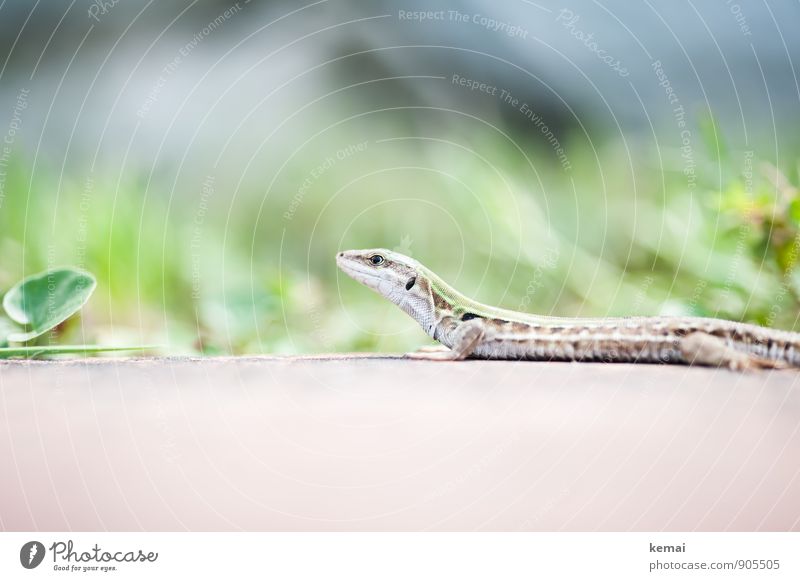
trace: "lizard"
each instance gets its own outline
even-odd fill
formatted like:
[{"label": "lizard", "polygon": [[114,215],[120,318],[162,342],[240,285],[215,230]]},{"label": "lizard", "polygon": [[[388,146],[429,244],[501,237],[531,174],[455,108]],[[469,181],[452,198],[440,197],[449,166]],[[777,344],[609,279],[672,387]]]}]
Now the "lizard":
[{"label": "lizard", "polygon": [[714,318],[665,316],[576,318],[539,315],[492,307],[467,298],[415,259],[387,249],[344,250],[336,255],[337,266],[350,277],[382,295],[416,320],[427,334],[440,344],[407,354],[409,358],[436,360],[490,359],[551,361],[663,363],[725,367],[735,370],[800,367],[800,334],[746,323]]}]

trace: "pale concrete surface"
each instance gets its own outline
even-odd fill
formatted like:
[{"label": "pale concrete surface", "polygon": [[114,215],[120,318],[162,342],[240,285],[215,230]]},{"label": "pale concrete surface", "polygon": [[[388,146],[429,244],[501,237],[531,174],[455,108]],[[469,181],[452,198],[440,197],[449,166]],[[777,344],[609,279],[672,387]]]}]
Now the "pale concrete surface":
[{"label": "pale concrete surface", "polygon": [[725,371],[664,366],[494,362],[434,363],[387,358],[343,357],[77,361],[0,363],[0,528],[8,530],[715,530],[800,530],[800,373],[792,371],[738,374]]}]

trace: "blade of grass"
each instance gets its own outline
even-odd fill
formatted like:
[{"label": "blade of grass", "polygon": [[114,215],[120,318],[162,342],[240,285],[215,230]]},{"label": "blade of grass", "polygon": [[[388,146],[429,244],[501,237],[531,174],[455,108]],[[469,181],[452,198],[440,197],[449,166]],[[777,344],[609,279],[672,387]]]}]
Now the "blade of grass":
[{"label": "blade of grass", "polygon": [[0,348],[0,359],[13,358],[11,357],[34,358],[46,355],[73,354],[82,354],[123,351],[138,351],[158,348],[155,346],[106,347],[94,345],[70,345],[68,346],[36,346],[10,347]]}]

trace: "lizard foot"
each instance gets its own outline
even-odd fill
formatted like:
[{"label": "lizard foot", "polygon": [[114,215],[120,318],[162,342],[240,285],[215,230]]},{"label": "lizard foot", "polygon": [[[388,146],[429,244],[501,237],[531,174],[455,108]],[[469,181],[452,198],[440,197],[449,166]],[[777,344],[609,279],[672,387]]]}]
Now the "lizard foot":
[{"label": "lizard foot", "polygon": [[419,347],[414,353],[432,353],[450,351],[450,349],[444,345],[440,344],[434,345],[427,345]]},{"label": "lizard foot", "polygon": [[451,361],[458,360],[457,353],[445,347],[444,350],[424,350],[426,351],[419,350],[405,354],[404,357],[408,359],[438,361]]},{"label": "lizard foot", "polygon": [[451,349],[435,349],[423,350],[407,354],[406,357],[414,359],[436,360],[440,361],[453,360],[462,360],[470,356],[476,347],[484,337],[484,327],[481,319],[473,319],[459,325],[453,338],[453,345]]},{"label": "lizard foot", "polygon": [[404,357],[409,359],[426,360],[453,360],[455,353],[445,346],[441,344],[436,345],[428,345],[422,346],[415,351],[405,354]]}]

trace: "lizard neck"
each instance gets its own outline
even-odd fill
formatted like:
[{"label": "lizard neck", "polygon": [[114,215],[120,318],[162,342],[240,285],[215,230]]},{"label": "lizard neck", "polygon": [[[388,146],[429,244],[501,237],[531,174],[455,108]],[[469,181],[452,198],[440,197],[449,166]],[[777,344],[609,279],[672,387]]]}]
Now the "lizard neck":
[{"label": "lizard neck", "polygon": [[417,272],[417,284],[421,292],[411,296],[403,296],[398,300],[392,301],[418,322],[427,334],[437,340],[454,324],[474,318],[481,318],[491,325],[500,325],[505,322],[523,323],[532,326],[568,326],[583,325],[591,327],[629,321],[625,319],[585,318],[572,318],[537,315],[493,307],[479,302],[467,297],[442,280],[439,276],[426,268],[420,267]]},{"label": "lizard neck", "polygon": [[434,273],[427,271],[426,278],[430,287],[431,305],[437,322],[449,317],[461,319],[466,315],[468,319],[478,317],[489,319],[501,319],[511,321],[529,319],[524,322],[536,322],[537,316],[501,309],[484,304],[467,297],[446,283]]},{"label": "lizard neck", "polygon": [[428,334],[435,339],[439,338],[442,324],[462,319],[466,315],[467,317],[474,316],[478,317],[491,318],[491,307],[484,305],[465,296],[446,283],[434,273],[425,268],[424,275],[424,284],[427,288],[426,310],[428,314],[423,321],[417,319]]},{"label": "lizard neck", "polygon": [[604,319],[558,317],[533,314],[499,308],[484,304],[467,297],[449,285],[434,273],[425,268],[425,277],[430,287],[430,301],[433,318],[437,324],[447,319],[466,320],[479,317],[489,321],[516,322],[536,326],[570,325],[579,324],[595,325],[604,323]]}]

